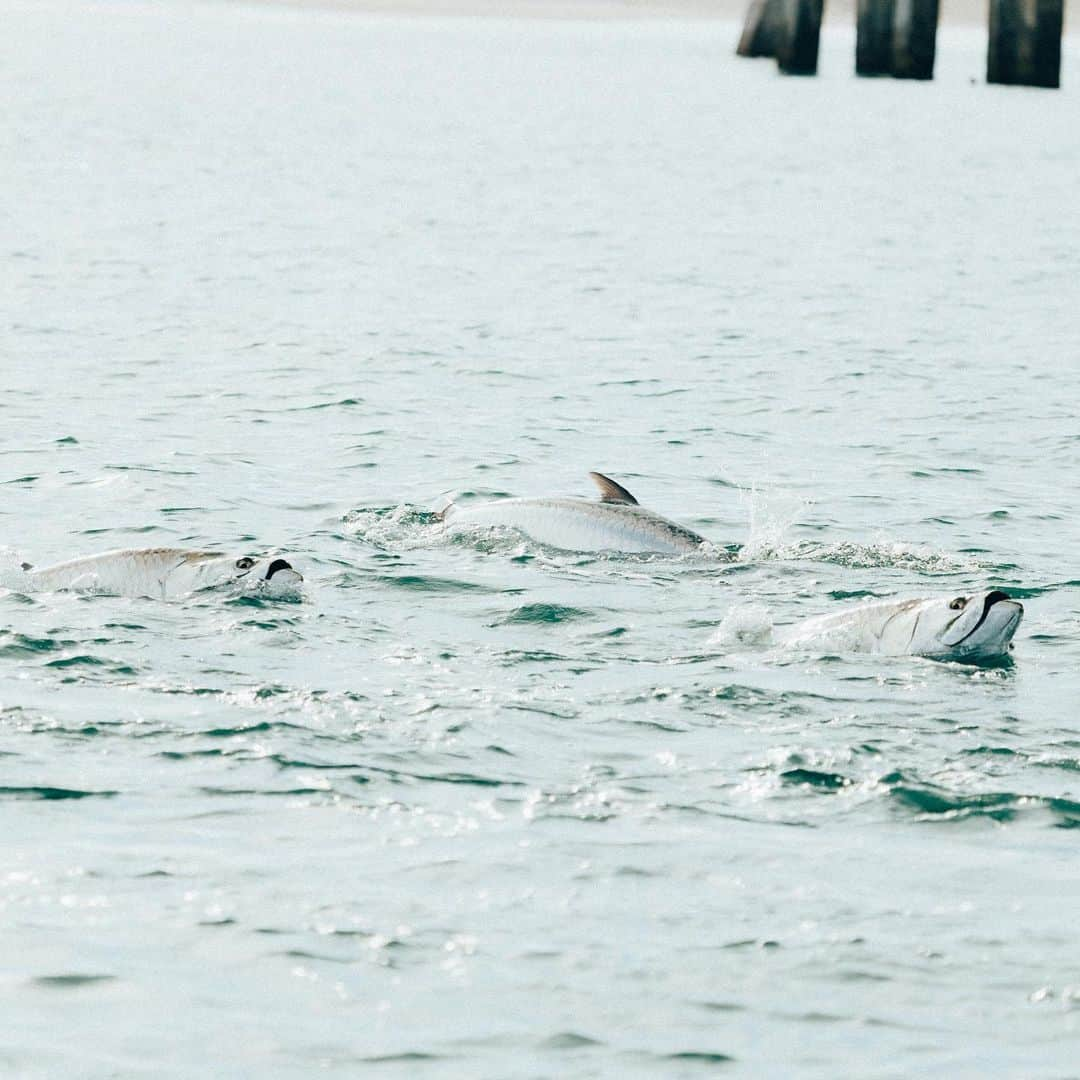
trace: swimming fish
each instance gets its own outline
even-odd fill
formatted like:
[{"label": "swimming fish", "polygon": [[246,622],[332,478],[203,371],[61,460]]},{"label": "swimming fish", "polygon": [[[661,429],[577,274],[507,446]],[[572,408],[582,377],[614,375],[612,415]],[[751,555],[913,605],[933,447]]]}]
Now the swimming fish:
[{"label": "swimming fish", "polygon": [[282,587],[294,587],[304,580],[286,559],[278,557],[232,556],[214,552],[167,548],[117,550],[41,568],[22,563],[26,580],[33,591],[77,590],[132,597],[175,598],[203,589],[242,581]]},{"label": "swimming fish", "polygon": [[991,659],[1007,655],[1024,610],[1022,605],[1000,589],[964,596],[869,602],[833,614],[812,618],[777,631],[773,638],[785,646],[821,648],[895,655],[914,655],[938,659]]},{"label": "swimming fish", "polygon": [[711,553],[709,542],[691,530],[642,507],[628,490],[600,473],[590,471],[589,476],[599,488],[600,500],[563,497],[509,498],[468,505],[449,504],[439,515],[450,533],[485,527],[508,527],[518,530],[539,543],[570,551],[599,551],[681,553]]}]

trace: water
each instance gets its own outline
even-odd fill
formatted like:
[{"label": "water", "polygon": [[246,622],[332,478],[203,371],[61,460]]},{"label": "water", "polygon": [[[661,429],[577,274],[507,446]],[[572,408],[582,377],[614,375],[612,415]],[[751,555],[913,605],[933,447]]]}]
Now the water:
[{"label": "water", "polygon": [[[1073,479],[1080,465],[1076,45],[1068,42],[1062,93],[984,87],[981,33],[945,29],[932,85],[854,81],[850,33],[830,31],[818,80],[780,80],[769,64],[734,60],[731,24],[408,21],[228,5],[5,3],[0,55],[2,425],[0,523],[7,556],[41,564],[116,547],[172,545],[289,553],[308,576],[300,601],[210,592],[179,603],[85,595],[0,592],[0,1069],[16,1077],[369,1076],[1071,1076],[1080,1019],[1080,953],[1073,924],[1080,811],[1080,536]],[[1028,606],[1011,665],[983,668],[901,659],[785,652],[768,646],[768,627],[869,596],[1014,590]],[[502,534],[441,539],[429,511],[447,496],[588,494],[587,469],[608,471],[653,508],[741,554],[737,562],[571,554]]]}]

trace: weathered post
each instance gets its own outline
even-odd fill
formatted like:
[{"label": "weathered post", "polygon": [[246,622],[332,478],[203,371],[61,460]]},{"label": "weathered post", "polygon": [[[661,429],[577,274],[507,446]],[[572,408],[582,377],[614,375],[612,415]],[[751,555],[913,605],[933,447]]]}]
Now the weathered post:
[{"label": "weathered post", "polygon": [[896,0],[892,34],[892,54],[891,73],[894,77],[927,80],[933,77],[939,7],[939,0]]},{"label": "weathered post", "polygon": [[778,36],[782,25],[782,0],[752,0],[737,48],[737,55],[747,57],[775,57],[777,53]]},{"label": "weathered post", "polygon": [[781,30],[779,34],[776,54],[780,71],[786,74],[799,75],[814,75],[817,71],[821,21],[823,12],[823,0],[782,0],[783,15]]},{"label": "weathered post", "polygon": [[856,43],[856,74],[862,76],[888,75],[891,71],[892,61],[892,41],[895,0],[858,0],[856,15],[857,38]]},{"label": "weathered post", "polygon": [[1053,88],[1060,87],[1061,40],[1064,0],[990,0],[987,81],[991,83],[1026,85]]}]

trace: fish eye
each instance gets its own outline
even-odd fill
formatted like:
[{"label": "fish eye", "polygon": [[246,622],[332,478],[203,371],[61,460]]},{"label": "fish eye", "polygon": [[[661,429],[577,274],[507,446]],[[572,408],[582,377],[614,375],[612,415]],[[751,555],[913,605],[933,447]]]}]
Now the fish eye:
[{"label": "fish eye", "polygon": [[966,605],[967,601],[965,597],[957,597],[950,602],[948,606],[951,610],[962,610]]},{"label": "fish eye", "polygon": [[237,569],[248,570],[255,564],[255,559],[248,557],[242,557],[236,561],[235,565]]}]

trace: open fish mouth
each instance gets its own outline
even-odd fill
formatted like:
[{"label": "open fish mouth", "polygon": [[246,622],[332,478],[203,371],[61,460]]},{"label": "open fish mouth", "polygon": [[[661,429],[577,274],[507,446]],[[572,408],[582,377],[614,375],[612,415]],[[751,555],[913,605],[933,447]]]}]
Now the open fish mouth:
[{"label": "open fish mouth", "polygon": [[983,599],[983,606],[978,619],[970,630],[954,642],[945,642],[951,649],[963,647],[967,643],[977,647],[978,643],[971,641],[990,619],[994,625],[989,629],[1002,648],[1008,645],[1023,614],[1023,606],[1003,591],[996,590],[987,594]]},{"label": "open fish mouth", "polygon": [[268,582],[272,581],[276,584],[295,584],[304,581],[303,576],[293,568],[291,564],[284,559],[278,558],[271,562],[263,579]]},{"label": "open fish mouth", "polygon": [[265,573],[260,573],[252,583],[255,588],[268,591],[274,594],[287,594],[298,589],[304,582],[304,576],[298,571],[286,560],[282,558],[274,558],[267,567]]}]

